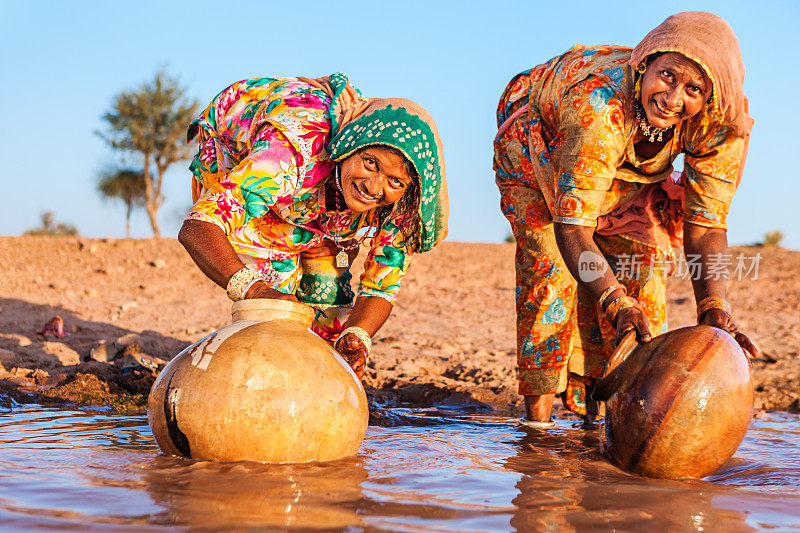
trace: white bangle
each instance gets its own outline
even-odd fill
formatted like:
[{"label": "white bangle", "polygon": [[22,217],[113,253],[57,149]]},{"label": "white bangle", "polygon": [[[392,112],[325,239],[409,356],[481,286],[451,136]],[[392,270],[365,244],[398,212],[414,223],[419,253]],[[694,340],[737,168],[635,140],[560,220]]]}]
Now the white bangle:
[{"label": "white bangle", "polygon": [[248,292],[253,285],[258,282],[264,281],[263,277],[259,276],[250,282],[243,288],[241,293],[242,297],[242,299],[245,299]]},{"label": "white bangle", "polygon": [[334,347],[335,349],[339,342],[345,335],[352,333],[361,340],[365,347],[367,351],[367,356],[371,352],[371,339],[367,332],[363,328],[354,326],[344,329],[339,335],[334,342]]},{"label": "white bangle", "polygon": [[263,280],[262,274],[248,267],[244,267],[232,275],[228,282],[226,289],[227,294],[230,299],[235,302],[243,299],[249,289],[255,282]]}]

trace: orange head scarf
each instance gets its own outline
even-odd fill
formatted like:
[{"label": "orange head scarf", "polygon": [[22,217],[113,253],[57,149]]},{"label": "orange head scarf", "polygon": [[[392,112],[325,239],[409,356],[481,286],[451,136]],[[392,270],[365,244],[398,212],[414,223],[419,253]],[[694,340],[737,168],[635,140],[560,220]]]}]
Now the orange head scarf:
[{"label": "orange head scarf", "polygon": [[630,60],[631,67],[640,72],[644,70],[648,55],[659,52],[677,52],[698,63],[712,82],[713,93],[709,103],[710,109],[715,119],[733,127],[738,134],[746,136],[752,127],[753,121],[748,112],[748,103],[743,91],[743,83],[745,72],[738,41],[732,29],[725,20],[711,13],[695,11],[678,13],[667,18],[664,22],[647,34],[641,42],[633,49]]}]

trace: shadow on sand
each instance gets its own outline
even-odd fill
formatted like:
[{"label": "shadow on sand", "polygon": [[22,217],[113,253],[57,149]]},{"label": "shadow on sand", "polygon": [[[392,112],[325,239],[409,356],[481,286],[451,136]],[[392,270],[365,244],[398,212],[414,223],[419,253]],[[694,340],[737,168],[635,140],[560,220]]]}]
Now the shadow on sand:
[{"label": "shadow on sand", "polygon": [[[20,402],[72,402],[84,404],[105,405],[124,410],[143,408],[147,395],[156,375],[145,368],[124,369],[119,365],[98,362],[90,359],[91,350],[102,341],[111,342],[132,332],[138,335],[141,352],[167,360],[189,345],[187,341],[163,335],[151,330],[135,331],[108,323],[86,320],[72,310],[59,306],[37,304],[18,299],[0,298],[0,397],[0,403],[7,406],[11,399]],[[63,320],[65,337],[59,339],[51,335],[46,337],[39,333],[43,325],[57,316]]]}]

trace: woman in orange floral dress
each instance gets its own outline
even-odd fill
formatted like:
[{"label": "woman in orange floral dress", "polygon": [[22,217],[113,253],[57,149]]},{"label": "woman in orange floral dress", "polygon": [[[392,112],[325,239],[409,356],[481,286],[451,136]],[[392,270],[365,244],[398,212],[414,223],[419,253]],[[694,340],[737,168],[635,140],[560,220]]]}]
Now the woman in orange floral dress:
[{"label": "woman in orange floral dress", "polygon": [[[749,353],[757,352],[750,341],[737,329],[725,298],[725,276],[711,275],[711,260],[727,253],[726,215],[742,174],[752,122],[742,88],[744,69],[735,34],[724,20],[710,13],[688,12],[671,16],[635,47],[576,45],[564,54],[513,77],[500,99],[494,162],[503,211],[516,237],[516,292],[519,392],[525,397],[527,425],[550,427],[554,394],[564,393],[564,406],[591,419],[594,413],[586,391],[602,373],[604,364],[617,342],[631,330],[644,342],[666,330],[666,279],[674,265],[673,246],[683,245],[687,256],[697,255],[700,267],[692,280],[698,307],[698,322],[728,330]],[[672,163],[680,153],[684,155],[684,172],[673,174]]]}]

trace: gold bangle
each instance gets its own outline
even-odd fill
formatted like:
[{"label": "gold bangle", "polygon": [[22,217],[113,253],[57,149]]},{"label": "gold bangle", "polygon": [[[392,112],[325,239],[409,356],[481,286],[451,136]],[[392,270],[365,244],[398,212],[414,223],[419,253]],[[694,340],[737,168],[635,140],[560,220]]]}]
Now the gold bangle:
[{"label": "gold bangle", "polygon": [[714,309],[720,309],[725,311],[730,316],[732,312],[729,302],[722,297],[710,296],[701,300],[697,305],[697,315],[698,321],[703,314],[709,310]]},{"label": "gold bangle", "polygon": [[354,334],[361,340],[365,347],[367,352],[368,357],[371,350],[372,341],[371,343],[371,338],[368,334],[363,328],[355,326],[351,326],[343,330],[334,342],[334,348],[336,348],[340,340],[346,335],[350,333]]},{"label": "gold bangle", "polygon": [[598,305],[601,310],[603,309],[603,304],[607,299],[614,291],[618,289],[622,289],[624,293],[623,296],[627,296],[627,290],[625,286],[621,284],[615,284],[605,290],[601,295],[598,300]]},{"label": "gold bangle", "polygon": [[623,296],[617,298],[610,303],[605,313],[608,320],[613,326],[617,315],[622,309],[631,308],[636,308],[641,310],[639,303],[635,298],[627,296]]}]

